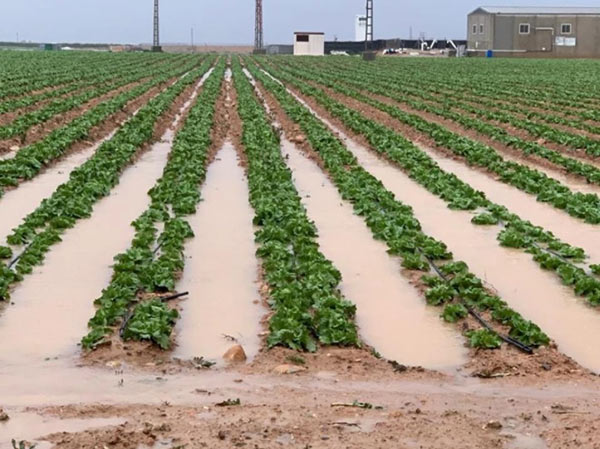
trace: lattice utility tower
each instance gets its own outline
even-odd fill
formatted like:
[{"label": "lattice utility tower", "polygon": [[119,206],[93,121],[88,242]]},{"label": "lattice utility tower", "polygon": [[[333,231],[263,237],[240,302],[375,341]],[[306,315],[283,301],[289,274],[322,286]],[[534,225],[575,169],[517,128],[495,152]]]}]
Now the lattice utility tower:
[{"label": "lattice utility tower", "polygon": [[262,0],[256,0],[255,26],[255,40],[254,47],[255,51],[262,50],[264,46],[263,33],[263,11]]},{"label": "lattice utility tower", "polygon": [[153,44],[152,51],[157,52],[163,51],[160,45],[159,32],[159,0],[154,0],[154,19],[153,40]]},{"label": "lattice utility tower", "polygon": [[373,41],[373,4],[374,0],[367,0],[366,3],[366,37],[365,39],[366,43]]}]

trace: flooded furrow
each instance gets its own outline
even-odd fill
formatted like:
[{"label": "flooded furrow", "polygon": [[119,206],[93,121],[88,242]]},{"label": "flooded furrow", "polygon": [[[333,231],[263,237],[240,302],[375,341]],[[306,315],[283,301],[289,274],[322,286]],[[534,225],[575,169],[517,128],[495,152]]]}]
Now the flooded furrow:
[{"label": "flooded furrow", "polygon": [[[42,199],[49,197],[60,185],[68,181],[72,171],[87,161],[103,143],[111,139],[118,132],[120,125],[106,136],[89,147],[68,156],[56,164],[51,165],[32,179],[19,184],[17,188],[7,191],[0,199],[0,211],[2,218],[0,225],[0,244],[5,241],[6,237],[11,233],[12,229],[19,225],[26,215],[31,212],[38,206]],[[183,110],[188,107],[197,94],[197,88],[182,109]],[[199,80],[199,87],[214,69],[210,69],[208,73]],[[141,107],[131,113],[133,118],[139,111]],[[176,124],[180,119],[181,113],[176,116]],[[159,95],[162,90],[153,97]]]},{"label": "flooded furrow", "polygon": [[[484,192],[491,201],[504,206],[524,219],[530,221],[534,224],[552,232],[560,239],[570,244],[584,248],[594,264],[600,262],[600,226],[587,224],[547,204],[537,201],[535,197],[504,183],[495,180],[488,175],[453,159],[445,157],[432,149],[416,143],[416,145],[430,156],[444,170],[455,175],[475,189]],[[327,126],[344,138],[345,142],[349,141],[344,132],[325,119],[320,117]],[[297,99],[314,113],[316,112],[300,97],[293,92],[288,91]],[[280,81],[267,72],[262,72],[280,84]]]},{"label": "flooded furrow", "polygon": [[361,217],[354,215],[352,206],[341,198],[335,187],[316,164],[305,157],[285,138],[282,142],[282,149],[294,177],[294,181],[310,219],[314,221],[319,233],[318,241],[322,252],[342,273],[341,289],[345,297],[357,306],[357,320],[362,340],[372,346],[386,358],[413,366],[421,366],[432,369],[447,369],[459,366],[465,361],[467,352],[462,336],[441,321],[438,309],[428,307],[417,291],[402,275],[399,259],[389,255],[385,244],[375,240]]},{"label": "flooded furrow", "polygon": [[[543,173],[549,177],[553,178],[573,191],[573,192],[587,194],[600,194],[600,185],[588,183],[585,178],[568,172],[559,165],[555,165],[542,158],[531,160],[516,156],[508,151],[495,148],[498,152],[505,160],[517,163],[532,169]],[[589,160],[578,160],[586,164],[590,164]]]},{"label": "flooded furrow", "polygon": [[[362,166],[375,176],[402,201],[411,205],[425,232],[435,238],[445,242],[458,260],[463,260],[469,265],[472,272],[485,281],[515,310],[536,323],[556,341],[561,351],[574,359],[583,366],[596,372],[600,372],[600,348],[596,343],[600,337],[600,313],[590,308],[580,299],[575,297],[569,288],[561,285],[554,274],[541,270],[528,254],[499,246],[496,237],[498,231],[496,227],[475,226],[471,223],[472,213],[448,210],[446,203],[411,180],[398,168],[380,158],[348,137],[344,132],[324,118],[319,118],[342,139],[347,147],[357,158]],[[471,170],[459,163],[453,163],[486,180],[486,185],[505,188],[513,194],[513,190],[508,186],[493,182],[487,176]],[[528,210],[517,200],[508,203],[511,209],[520,214],[522,209]],[[534,201],[536,207],[540,206],[546,212],[546,206]],[[301,98],[290,92],[317,115]],[[455,174],[467,182],[460,172]],[[540,220],[536,218],[533,223],[541,225]]]},{"label": "flooded furrow", "polygon": [[555,209],[550,205],[537,201],[535,197],[501,182],[492,179],[486,174],[465,165],[461,162],[446,158],[428,147],[418,145],[420,149],[427,153],[444,170],[455,175],[475,189],[484,192],[488,199],[498,204],[506,206],[510,211],[529,221],[550,231],[562,240],[570,244],[584,248],[594,263],[600,262],[600,226],[588,224],[574,218],[565,213]]},{"label": "flooded furrow", "polygon": [[[150,202],[147,192],[161,175],[168,158],[175,134],[174,130],[192,101],[193,96],[181,109],[159,141],[141,155],[138,161],[125,169],[118,184],[109,195],[95,204],[92,216],[66,231],[61,241],[47,255],[43,265],[39,267],[18,286],[12,294],[11,305],[6,308],[0,317],[0,341],[12,343],[0,348],[0,366],[25,368],[33,363],[48,359],[73,357],[78,351],[78,343],[87,330],[87,321],[95,312],[93,300],[101,295],[102,289],[109,284],[112,274],[113,257],[126,249],[132,240],[135,230],[130,224],[146,209]],[[204,78],[195,85],[194,95],[201,86]]]},{"label": "flooded furrow", "polygon": [[594,343],[600,338],[600,313],[590,308],[574,296],[570,288],[562,285],[553,273],[541,270],[528,254],[521,251],[500,247],[496,239],[498,227],[474,226],[470,221],[473,215],[469,212],[449,210],[444,201],[428,192],[405,175],[401,170],[382,160],[361,146],[346,141],[347,146],[357,157],[361,165],[379,179],[402,201],[412,206],[424,232],[446,243],[456,259],[465,261],[473,273],[485,281],[514,309],[537,324],[557,342],[560,350],[587,368],[600,372],[600,347]]},{"label": "flooded furrow", "polygon": [[116,129],[111,134],[91,146],[64,159],[59,163],[48,168],[33,179],[20,184],[17,188],[6,192],[0,199],[0,214],[3,218],[0,222],[0,242],[4,242],[13,229],[21,223],[24,218],[38,206],[42,199],[49,197],[56,189],[60,185],[68,181],[71,172],[84,163],[94,154],[101,144],[114,136]]},{"label": "flooded furrow", "polygon": [[227,142],[208,169],[206,181],[202,189],[203,202],[199,205],[197,214],[189,220],[196,236],[186,245],[185,252],[187,259],[183,276],[177,287],[178,291],[190,291],[190,296],[182,304],[181,318],[177,325],[177,348],[174,355],[184,360],[198,356],[217,361],[236,341],[242,345],[249,360],[259,351],[260,322],[265,310],[260,304],[261,298],[258,289],[258,265],[255,255],[254,231],[252,223],[253,212],[248,202],[248,188],[243,170],[238,164],[236,152],[231,143]]},{"label": "flooded furrow", "polygon": [[100,296],[102,290],[111,281],[113,257],[126,249],[134,235],[134,230],[130,225],[146,208],[149,203],[147,192],[162,173],[170,148],[170,141],[155,144],[139,161],[124,172],[118,186],[95,206],[92,217],[79,223],[63,235],[63,241],[55,246],[47,255],[44,265],[36,268],[12,294],[12,305],[6,309],[0,318],[0,341],[12,342],[0,348],[0,365],[24,365],[47,358],[71,356],[77,353],[77,344],[87,330],[87,321],[94,313],[93,300]]}]

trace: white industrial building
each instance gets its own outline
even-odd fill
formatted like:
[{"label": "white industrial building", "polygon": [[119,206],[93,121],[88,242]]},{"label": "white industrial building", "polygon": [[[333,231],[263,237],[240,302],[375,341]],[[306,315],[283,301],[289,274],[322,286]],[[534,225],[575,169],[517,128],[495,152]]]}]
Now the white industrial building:
[{"label": "white industrial building", "polygon": [[366,37],[367,23],[367,19],[366,15],[357,15],[356,17],[355,28],[355,41],[359,42],[364,41],[365,41]]},{"label": "white industrial building", "polygon": [[319,56],[323,56],[325,53],[325,37],[323,32],[294,32],[294,55],[300,56],[304,55]]}]

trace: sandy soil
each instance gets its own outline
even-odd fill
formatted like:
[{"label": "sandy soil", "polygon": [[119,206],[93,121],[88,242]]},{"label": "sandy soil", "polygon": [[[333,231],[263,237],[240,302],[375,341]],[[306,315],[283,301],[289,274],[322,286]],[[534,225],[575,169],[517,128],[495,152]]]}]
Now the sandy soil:
[{"label": "sandy soil", "polygon": [[[304,364],[296,365],[283,357],[287,350],[270,351],[272,362],[263,365],[264,371],[254,373],[257,363],[221,370],[184,371],[176,374],[155,368],[153,372],[156,380],[145,386],[146,391],[138,396],[127,393],[136,371],[118,386],[111,401],[91,400],[45,404],[41,398],[39,405],[19,406],[8,404],[6,411],[16,423],[31,420],[31,414],[51,423],[42,436],[29,428],[30,440],[51,442],[56,448],[111,448],[174,447],[325,448],[521,448],[599,448],[600,383],[596,378],[574,381],[516,381],[510,378],[484,380],[413,370],[397,370],[382,361],[373,361],[365,350],[324,348],[319,355],[302,356]],[[284,360],[299,373],[275,376],[271,370]],[[98,418],[111,418],[115,423],[99,425]],[[67,431],[75,418],[80,429]],[[95,376],[109,375],[107,369],[99,369]]]}]

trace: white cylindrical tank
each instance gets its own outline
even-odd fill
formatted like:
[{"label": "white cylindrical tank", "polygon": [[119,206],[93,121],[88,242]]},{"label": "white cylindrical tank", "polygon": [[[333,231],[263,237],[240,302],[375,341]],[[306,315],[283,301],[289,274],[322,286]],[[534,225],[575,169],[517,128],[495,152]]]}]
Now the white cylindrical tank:
[{"label": "white cylindrical tank", "polygon": [[356,17],[355,28],[355,41],[365,41],[366,37],[366,33],[367,19],[366,15],[357,15]]}]

